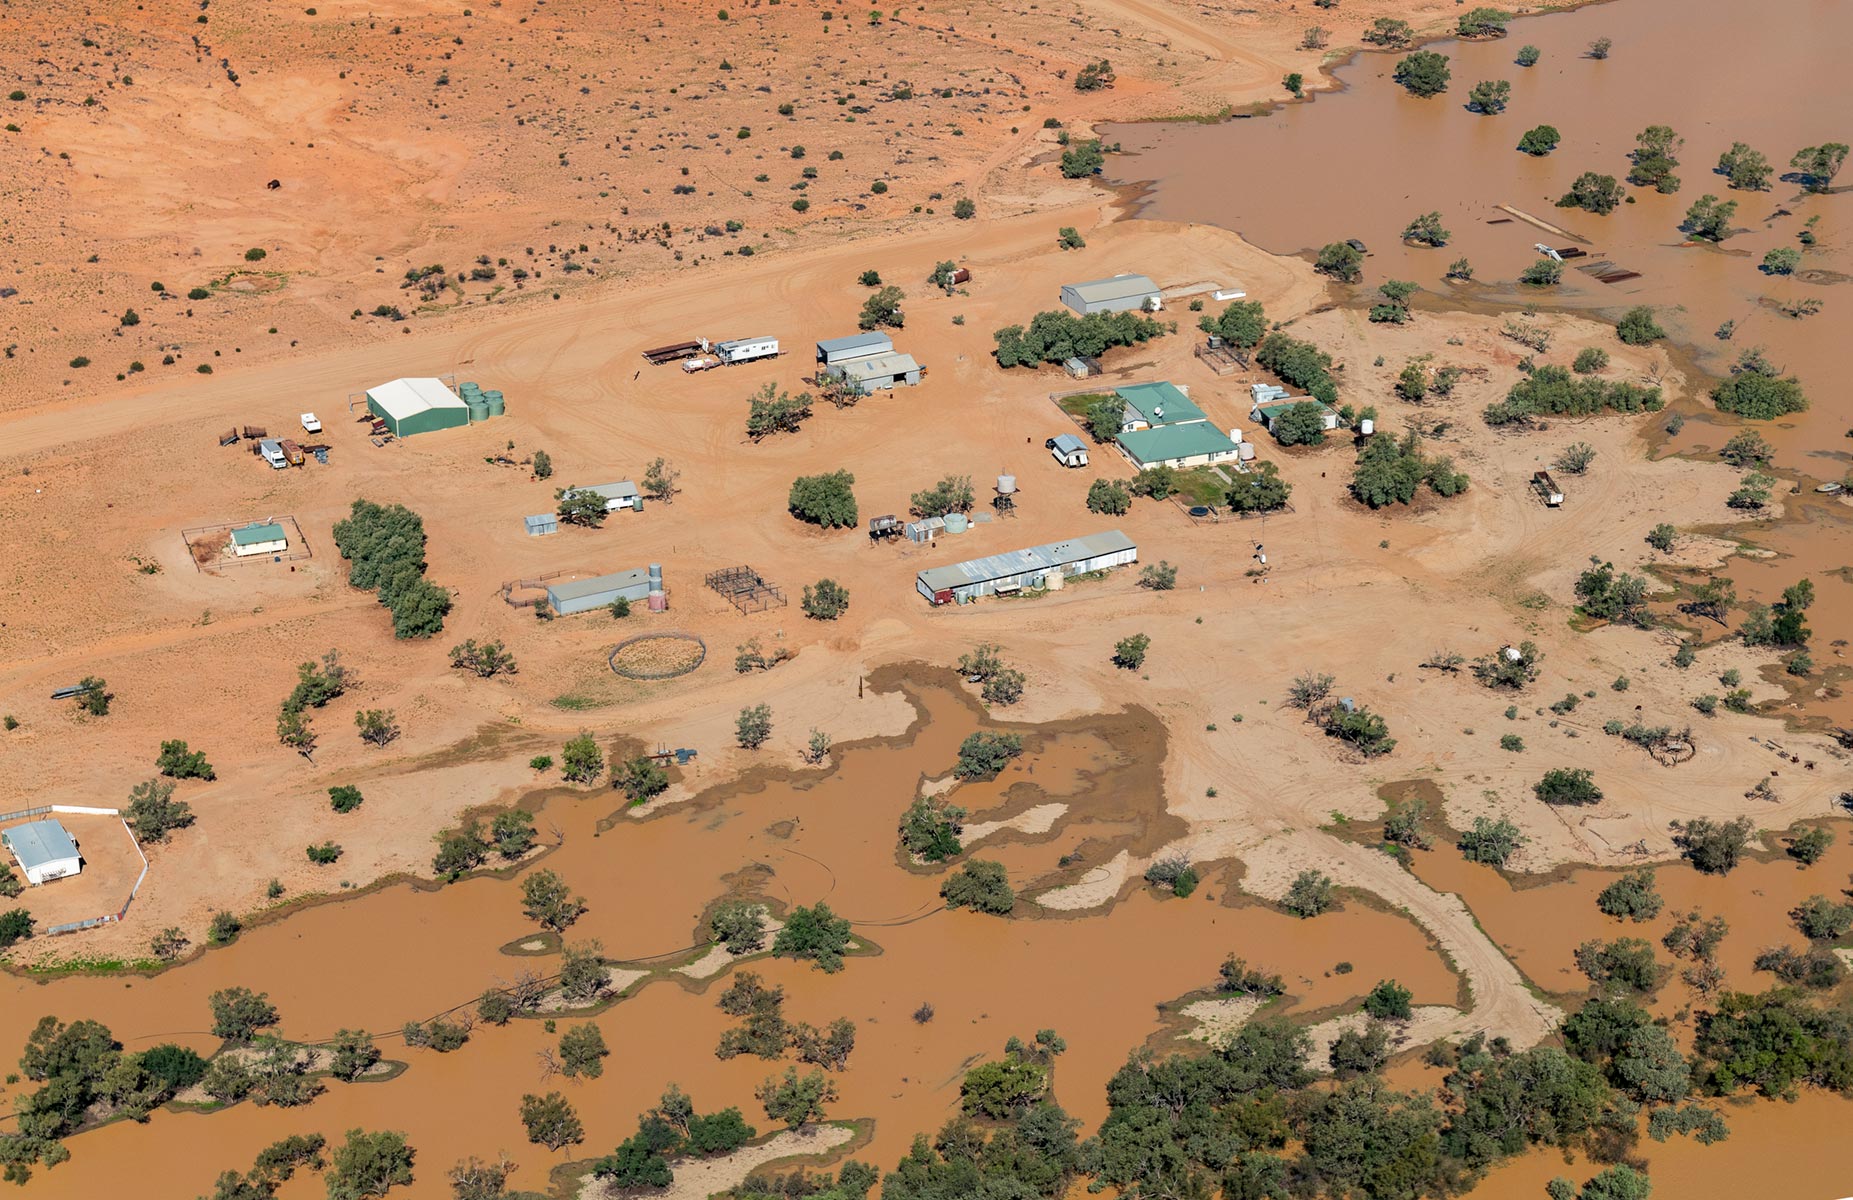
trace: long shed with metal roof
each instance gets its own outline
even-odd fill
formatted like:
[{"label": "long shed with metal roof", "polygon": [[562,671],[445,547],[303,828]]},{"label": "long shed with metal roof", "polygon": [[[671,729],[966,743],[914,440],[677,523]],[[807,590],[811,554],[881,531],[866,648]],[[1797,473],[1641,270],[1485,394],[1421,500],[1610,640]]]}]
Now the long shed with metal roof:
[{"label": "long shed with metal roof", "polygon": [[1061,579],[1136,563],[1137,547],[1122,531],[1112,530],[1080,536],[1064,541],[923,570],[917,575],[917,590],[933,604],[967,603],[987,595],[1039,587],[1059,587]]}]

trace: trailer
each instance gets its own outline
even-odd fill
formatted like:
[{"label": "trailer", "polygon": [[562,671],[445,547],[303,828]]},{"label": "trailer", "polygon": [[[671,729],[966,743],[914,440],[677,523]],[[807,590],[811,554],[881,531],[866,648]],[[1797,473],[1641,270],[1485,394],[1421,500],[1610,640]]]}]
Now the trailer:
[{"label": "trailer", "polygon": [[313,434],[323,432],[322,424],[316,414],[312,412],[300,413],[300,423],[305,431]]},{"label": "trailer", "polygon": [[697,339],[644,350],[642,355],[651,365],[662,365],[675,361],[688,358],[708,350],[709,346],[706,339]]},{"label": "trailer", "polygon": [[720,342],[711,348],[724,366],[777,357],[780,351],[778,339],[774,337],[754,337]]},{"label": "trailer", "polygon": [[1540,470],[1533,475],[1533,484],[1548,507],[1560,507],[1564,501],[1564,494],[1548,471]]},{"label": "trailer", "polygon": [[293,440],[285,439],[280,441],[279,445],[287,462],[291,466],[302,466],[305,462],[305,455],[300,445]]},{"label": "trailer", "polygon": [[875,543],[886,538],[899,536],[903,531],[903,524],[895,514],[873,517],[869,520],[868,529],[870,540]]}]

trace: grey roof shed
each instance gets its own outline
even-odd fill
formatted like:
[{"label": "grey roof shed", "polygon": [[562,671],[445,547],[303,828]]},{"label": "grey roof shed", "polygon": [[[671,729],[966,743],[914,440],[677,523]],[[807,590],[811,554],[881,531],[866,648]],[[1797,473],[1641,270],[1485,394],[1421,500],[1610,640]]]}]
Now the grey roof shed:
[{"label": "grey roof shed", "polygon": [[0,836],[25,869],[31,871],[51,863],[78,857],[78,849],[74,840],[61,823],[53,819],[43,819],[5,830]]},{"label": "grey roof shed", "polygon": [[844,337],[822,340],[816,343],[817,360],[828,365],[852,359],[893,352],[892,338],[884,333],[871,331]]},{"label": "grey roof shed", "polygon": [[649,574],[646,568],[637,568],[607,575],[549,585],[547,591],[549,601],[557,614],[570,615],[608,606],[616,599],[622,598],[632,601],[645,600],[649,593]]},{"label": "grey roof shed", "polygon": [[1035,547],[923,570],[917,575],[917,589],[931,601],[941,591],[950,591],[961,603],[992,592],[1000,582],[1028,582],[1057,569],[1066,576],[1136,562],[1137,546],[1120,530],[1111,530]]},{"label": "grey roof shed", "polygon": [[1142,275],[1126,274],[1102,279],[1062,285],[1061,302],[1078,313],[1126,311],[1144,308],[1148,300],[1156,302],[1160,299],[1159,289],[1150,278]]}]

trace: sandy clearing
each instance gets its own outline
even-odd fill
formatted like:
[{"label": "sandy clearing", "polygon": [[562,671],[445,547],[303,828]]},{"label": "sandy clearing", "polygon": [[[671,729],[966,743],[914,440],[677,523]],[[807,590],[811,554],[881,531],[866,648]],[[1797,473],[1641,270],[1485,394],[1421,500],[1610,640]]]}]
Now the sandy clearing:
[{"label": "sandy clearing", "polygon": [[[1413,1009],[1409,1021],[1388,1021],[1382,1023],[1390,1039],[1391,1053],[1397,1053],[1441,1040],[1457,1040],[1468,1035],[1461,1031],[1464,1014],[1449,1006],[1424,1006]],[[1308,1027],[1311,1046],[1307,1059],[1310,1069],[1321,1072],[1330,1072],[1329,1056],[1332,1045],[1346,1032],[1362,1033],[1371,1021],[1367,1014],[1358,1011],[1337,1016]]]},{"label": "sandy clearing", "polygon": [[[825,1154],[851,1140],[855,1134],[848,1126],[822,1125],[780,1132],[765,1142],[714,1159],[681,1159],[673,1161],[674,1180],[668,1188],[654,1194],[665,1200],[701,1200],[739,1185],[755,1170],[782,1159]],[[577,1200],[600,1200],[618,1194],[588,1174],[583,1177]]]},{"label": "sandy clearing", "polygon": [[1194,1027],[1178,1036],[1219,1046],[1235,1034],[1266,1003],[1260,997],[1243,996],[1232,998],[1196,1000],[1181,1009],[1179,1014],[1195,1023]]},{"label": "sandy clearing", "polygon": [[[717,975],[745,956],[732,953],[723,944],[717,943],[703,955],[691,963],[675,968],[677,973],[699,980],[709,979]],[[774,918],[768,917],[765,923],[766,947],[770,946],[773,939],[784,923]],[[754,955],[764,952],[755,950]]]},{"label": "sandy clearing", "polygon": [[967,846],[1000,832],[1008,830],[1030,835],[1045,833],[1068,811],[1068,805],[1060,803],[1048,803],[1033,807],[1011,818],[969,824],[964,827],[961,840]]},{"label": "sandy clearing", "polygon": [[1072,912],[1099,907],[1110,902],[1117,894],[1128,878],[1131,860],[1130,852],[1122,850],[1107,863],[1092,869],[1081,881],[1049,891],[1035,898],[1035,902],[1045,908]]}]

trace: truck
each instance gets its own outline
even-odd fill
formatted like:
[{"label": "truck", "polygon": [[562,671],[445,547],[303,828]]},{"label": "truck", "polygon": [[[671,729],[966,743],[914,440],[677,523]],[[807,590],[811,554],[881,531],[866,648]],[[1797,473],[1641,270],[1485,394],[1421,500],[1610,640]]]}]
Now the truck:
[{"label": "truck", "polygon": [[258,441],[256,447],[258,454],[274,469],[285,469],[290,465],[278,440],[265,438]]},{"label": "truck", "polygon": [[763,359],[777,357],[780,351],[778,339],[774,337],[754,337],[720,342],[711,348],[723,365],[733,365]]},{"label": "truck", "polygon": [[1548,507],[1562,506],[1565,497],[1559,486],[1548,471],[1538,470],[1533,477],[1533,484]]},{"label": "truck", "polygon": [[685,359],[705,352],[710,348],[707,339],[703,338],[644,350],[643,355],[651,365],[663,365],[679,359]]},{"label": "truck", "polygon": [[708,354],[702,354],[685,359],[682,363],[681,368],[685,373],[695,373],[708,370],[723,365],[718,357]]},{"label": "truck", "polygon": [[300,423],[306,432],[313,434],[322,432],[322,424],[314,412],[305,412],[300,415]]}]

